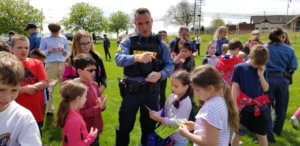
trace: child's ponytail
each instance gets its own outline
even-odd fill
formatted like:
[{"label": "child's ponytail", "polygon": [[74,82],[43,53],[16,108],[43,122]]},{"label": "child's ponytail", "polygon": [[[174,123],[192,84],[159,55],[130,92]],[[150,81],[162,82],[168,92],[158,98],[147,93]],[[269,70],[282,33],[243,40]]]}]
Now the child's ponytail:
[{"label": "child's ponytail", "polygon": [[76,99],[77,97],[81,97],[87,91],[87,87],[83,84],[78,81],[70,80],[66,80],[68,81],[64,81],[60,89],[60,93],[62,97],[62,101],[60,102],[58,111],[57,115],[57,119],[55,123],[55,127],[56,126],[64,127],[65,123],[65,120],[68,114],[70,107],[70,103]]},{"label": "child's ponytail", "polygon": [[223,85],[223,91],[225,100],[228,110],[228,119],[230,127],[233,131],[237,131],[239,128],[239,116],[237,107],[236,103],[232,97],[231,89],[230,89],[229,85],[224,82],[222,83]]}]

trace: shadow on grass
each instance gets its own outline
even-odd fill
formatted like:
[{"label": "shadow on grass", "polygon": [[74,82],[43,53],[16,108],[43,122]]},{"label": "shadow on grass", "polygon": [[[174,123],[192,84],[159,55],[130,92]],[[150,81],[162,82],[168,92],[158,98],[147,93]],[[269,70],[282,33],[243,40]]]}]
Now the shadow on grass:
[{"label": "shadow on grass", "polygon": [[50,146],[54,145],[61,144],[61,128],[59,127],[56,128],[54,125],[54,117],[52,116],[46,116],[46,118],[43,129],[43,143],[45,146],[52,145]]}]

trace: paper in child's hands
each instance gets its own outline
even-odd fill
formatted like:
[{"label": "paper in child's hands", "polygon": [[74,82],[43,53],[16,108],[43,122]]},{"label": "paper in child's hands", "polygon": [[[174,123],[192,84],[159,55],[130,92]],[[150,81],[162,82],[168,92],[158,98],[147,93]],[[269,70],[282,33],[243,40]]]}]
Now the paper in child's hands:
[{"label": "paper in child's hands", "polygon": [[179,129],[179,126],[181,126],[187,122],[187,120],[185,119],[175,119],[174,117],[174,119],[177,124],[176,126],[172,126],[164,124],[159,126],[155,131],[155,133],[163,139],[164,139],[171,135]]}]

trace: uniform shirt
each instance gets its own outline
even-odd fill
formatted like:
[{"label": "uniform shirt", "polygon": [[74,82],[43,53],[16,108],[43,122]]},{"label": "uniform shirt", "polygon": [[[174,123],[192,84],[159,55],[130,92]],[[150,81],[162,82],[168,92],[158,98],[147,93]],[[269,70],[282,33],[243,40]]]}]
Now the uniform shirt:
[{"label": "uniform shirt", "polygon": [[[67,54],[68,56],[69,50],[70,50],[68,45],[68,41],[65,36],[61,35],[57,36],[49,35],[42,37],[41,42],[39,48],[42,51],[47,54],[46,61],[46,63],[59,62],[65,62],[66,58]],[[48,52],[50,48],[55,48],[57,52],[51,53]],[[59,53],[58,48],[62,47],[64,48],[64,52],[60,52]]]},{"label": "uniform shirt", "polygon": [[[134,60],[134,55],[132,54],[130,54],[131,42],[130,38],[128,36],[126,39],[121,42],[119,46],[120,48],[121,49],[117,51],[116,55],[115,60],[118,66],[125,67],[132,65],[135,63]],[[164,67],[160,72],[162,76],[161,79],[162,80],[166,79],[168,77],[173,73],[174,67],[174,63],[171,58],[170,53],[167,47],[163,41],[161,41],[158,48],[158,51],[161,52],[162,62],[163,60]],[[138,81],[145,81],[145,78],[143,77],[129,77],[125,76],[126,80],[127,79]],[[139,39],[141,39],[144,37],[140,36],[139,35]],[[147,37],[143,40],[147,41]]]},{"label": "uniform shirt", "polygon": [[13,100],[10,104],[4,111],[0,112],[0,145],[9,146],[42,146],[42,144],[39,131],[38,126],[31,112],[18,104],[14,101]]},{"label": "uniform shirt", "polygon": [[[228,119],[228,111],[226,103],[224,97],[215,96],[217,97],[212,97],[206,101],[205,102],[203,106],[201,108],[196,116],[196,124],[194,132],[195,135],[199,135],[205,138],[205,134],[206,132],[204,127],[204,123],[205,121],[210,125],[218,129],[218,140],[218,146],[228,146],[229,142],[230,131]],[[196,144],[194,144],[194,146],[199,146]]]},{"label": "uniform shirt", "polygon": [[[246,63],[242,63],[235,66],[233,75],[231,81],[239,84],[240,90],[245,94],[251,98],[254,98],[260,96],[264,94],[264,92],[259,79],[257,72],[257,68],[253,68],[250,64]],[[265,70],[264,75],[266,80],[267,80],[266,76],[266,72]]]},{"label": "uniform shirt", "polygon": [[[173,50],[174,50],[177,39],[177,37],[173,39],[169,44],[170,49]],[[191,45],[192,52],[195,52],[196,50],[196,46],[189,40],[187,40],[187,43]]]},{"label": "uniform shirt", "polygon": [[39,36],[37,32],[33,32],[35,33],[30,34],[29,38],[30,46],[30,51],[32,51],[34,49],[39,49],[41,38],[40,34]]},{"label": "uniform shirt", "polygon": [[268,62],[266,66],[269,73],[270,72],[284,72],[292,70],[292,71],[296,70],[298,66],[297,59],[295,55],[294,50],[289,46],[283,43],[278,44],[272,43],[274,44],[269,44],[267,47],[269,51],[269,55],[270,57]]}]

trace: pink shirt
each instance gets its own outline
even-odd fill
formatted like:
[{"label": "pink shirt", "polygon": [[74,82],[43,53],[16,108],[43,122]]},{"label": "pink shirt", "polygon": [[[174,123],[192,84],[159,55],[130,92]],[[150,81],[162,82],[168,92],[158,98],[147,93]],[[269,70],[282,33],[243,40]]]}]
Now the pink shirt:
[{"label": "pink shirt", "polygon": [[80,113],[84,120],[86,124],[87,129],[90,130],[92,126],[93,127],[98,129],[98,133],[99,135],[102,131],[103,127],[103,122],[101,112],[103,111],[100,107],[99,105],[96,105],[96,101],[101,95],[100,91],[99,93],[99,89],[98,84],[94,81],[86,82],[80,81],[88,87],[87,95],[87,99],[83,107],[83,108],[80,109]]},{"label": "pink shirt", "polygon": [[86,128],[86,125],[78,110],[75,110],[70,108],[67,116],[65,120],[65,124],[62,130],[62,140],[63,146],[88,146],[97,138],[90,134],[88,134],[88,132]]}]

